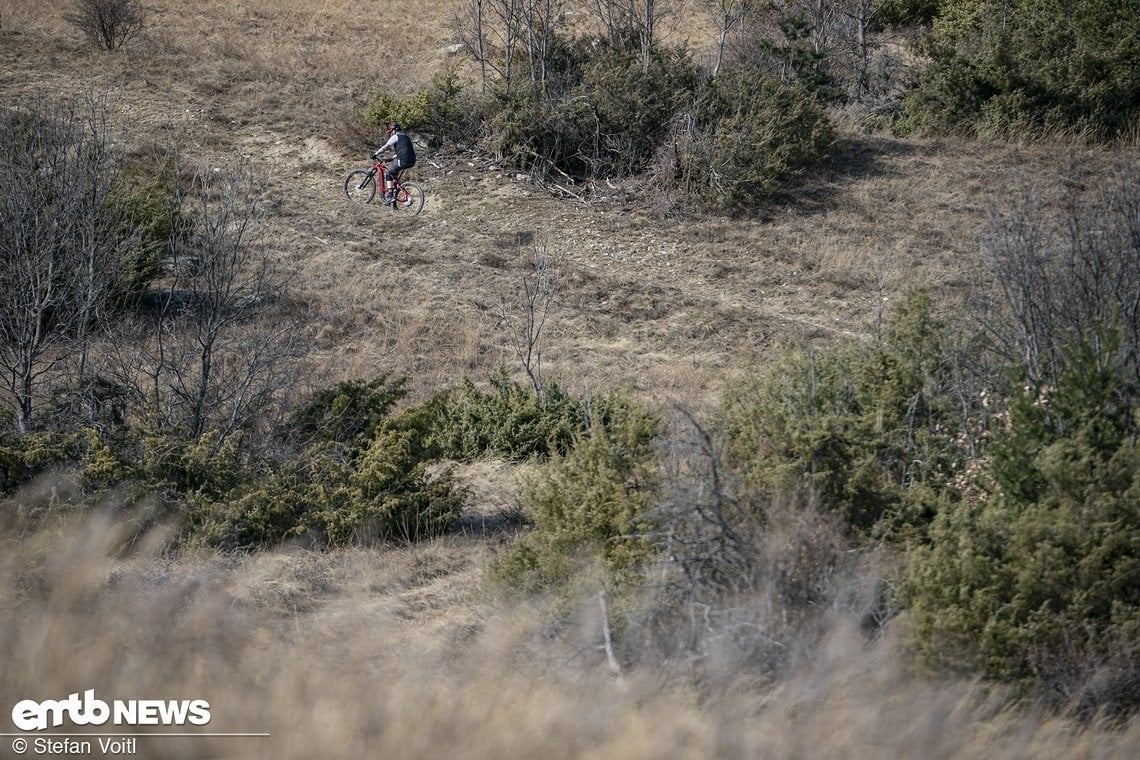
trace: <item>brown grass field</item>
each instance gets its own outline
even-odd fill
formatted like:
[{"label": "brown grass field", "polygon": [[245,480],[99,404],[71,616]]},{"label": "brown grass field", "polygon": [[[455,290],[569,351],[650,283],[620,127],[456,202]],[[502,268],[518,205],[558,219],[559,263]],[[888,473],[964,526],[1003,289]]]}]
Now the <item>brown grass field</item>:
[{"label": "brown grass field", "polygon": [[[266,244],[297,273],[293,288],[310,330],[305,358],[309,385],[389,371],[408,377],[414,400],[502,365],[518,368],[498,307],[516,288],[520,262],[535,244],[559,258],[563,283],[550,316],[542,369],[568,387],[623,391],[654,407],[714,405],[727,383],[761,368],[772,351],[789,342],[870,335],[881,314],[911,286],[927,287],[947,311],[955,310],[978,268],[978,238],[991,208],[1024,186],[1043,192],[1084,183],[1137,158],[1135,150],[914,139],[844,133],[838,157],[757,219],[663,217],[632,181],[606,190],[588,204],[554,197],[508,171],[463,157],[423,154],[414,176],[429,192],[420,217],[389,219],[385,208],[351,206],[340,191],[346,171],[367,162],[335,137],[352,109],[383,88],[404,94],[426,84],[442,62],[459,0],[434,0],[414,6],[409,34],[390,43],[399,5],[393,1],[149,0],[147,32],[112,54],[94,49],[64,19],[68,3],[0,0],[0,97],[103,95],[135,151],[177,142],[183,153],[211,166],[246,160],[271,180]],[[553,637],[528,609],[508,608],[486,592],[482,572],[498,543],[474,532],[402,549],[169,558],[144,545],[124,548],[121,530],[97,518],[0,541],[0,730],[11,732],[10,710],[21,698],[56,699],[94,687],[104,699],[207,699],[215,732],[268,732],[271,737],[140,738],[137,758],[1131,758],[1140,754],[1140,723],[1112,730],[1018,711],[983,685],[912,673],[889,638],[870,647],[841,627],[786,681],[761,689],[744,681],[700,693],[648,669],[616,678],[607,671],[596,624]],[[513,469],[485,462],[468,470],[483,512],[512,501]],[[706,17],[693,5],[681,26],[698,46]],[[0,743],[0,759],[14,756],[8,735]]]}]

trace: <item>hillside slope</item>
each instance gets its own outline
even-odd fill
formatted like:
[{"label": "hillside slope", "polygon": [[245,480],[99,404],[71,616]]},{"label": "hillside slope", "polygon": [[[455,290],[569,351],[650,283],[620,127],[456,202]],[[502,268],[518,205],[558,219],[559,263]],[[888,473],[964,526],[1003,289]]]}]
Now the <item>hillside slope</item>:
[{"label": "hillside slope", "polygon": [[57,16],[37,10],[3,14],[0,91],[6,97],[92,94],[105,99],[136,152],[176,144],[188,160],[215,166],[244,159],[270,180],[269,243],[296,270],[295,291],[313,333],[310,347],[315,383],[390,370],[410,376],[414,395],[422,395],[501,365],[520,371],[499,306],[518,292],[520,262],[537,245],[561,262],[562,284],[549,317],[542,369],[570,387],[619,388],[656,402],[708,402],[737,373],[754,368],[782,341],[868,334],[889,304],[910,286],[922,285],[952,305],[970,280],[988,207],[1024,186],[1038,191],[1096,175],[1114,156],[1100,151],[845,135],[833,162],[806,179],[783,200],[750,219],[668,217],[637,182],[608,183],[585,195],[591,203],[554,197],[524,177],[478,157],[423,154],[414,176],[429,190],[426,210],[418,219],[398,218],[382,207],[352,207],[340,193],[344,174],[368,159],[333,140],[351,109],[363,105],[371,92],[390,87],[399,93],[424,84],[445,57],[436,48],[450,40],[448,4],[433,5],[390,57],[378,54],[383,5],[355,4],[307,12],[300,3],[203,3],[194,15],[179,14],[177,2],[154,3],[147,34],[114,53],[95,50]]}]

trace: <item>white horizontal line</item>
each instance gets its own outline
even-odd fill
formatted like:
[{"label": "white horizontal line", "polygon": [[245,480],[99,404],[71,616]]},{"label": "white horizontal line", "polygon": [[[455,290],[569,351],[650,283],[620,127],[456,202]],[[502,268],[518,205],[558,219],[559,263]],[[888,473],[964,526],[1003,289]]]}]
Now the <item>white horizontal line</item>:
[{"label": "white horizontal line", "polygon": [[272,735],[267,732],[127,732],[105,733],[46,733],[32,732],[12,733],[0,732],[0,737],[22,737],[26,738],[45,737],[123,737],[128,738],[142,736],[206,737],[268,737]]}]

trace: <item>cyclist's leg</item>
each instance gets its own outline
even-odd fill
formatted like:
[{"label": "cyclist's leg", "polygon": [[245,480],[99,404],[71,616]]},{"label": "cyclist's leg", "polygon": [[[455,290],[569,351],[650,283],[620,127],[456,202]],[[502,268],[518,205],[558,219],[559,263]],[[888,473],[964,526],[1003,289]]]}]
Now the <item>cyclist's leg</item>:
[{"label": "cyclist's leg", "polygon": [[401,163],[398,157],[388,164],[387,169],[387,174],[392,183],[392,192],[388,193],[387,184],[385,184],[385,202],[389,202],[393,200],[395,196],[395,188],[400,175],[405,167]]}]

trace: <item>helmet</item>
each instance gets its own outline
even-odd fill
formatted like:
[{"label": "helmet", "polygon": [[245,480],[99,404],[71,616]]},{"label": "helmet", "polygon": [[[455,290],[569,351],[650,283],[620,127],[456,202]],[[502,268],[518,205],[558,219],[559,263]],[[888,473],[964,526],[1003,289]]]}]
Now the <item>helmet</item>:
[{"label": "helmet", "polygon": [[402,126],[398,123],[394,122],[389,125],[387,132],[390,136],[394,132],[398,131],[402,131]]}]

